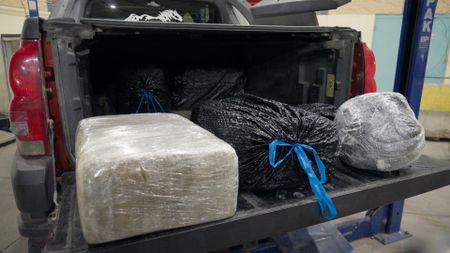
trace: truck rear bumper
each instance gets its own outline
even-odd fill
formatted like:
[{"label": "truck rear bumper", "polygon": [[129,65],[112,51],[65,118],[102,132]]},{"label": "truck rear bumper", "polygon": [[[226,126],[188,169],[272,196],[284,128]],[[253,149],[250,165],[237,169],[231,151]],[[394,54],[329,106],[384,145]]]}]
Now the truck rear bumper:
[{"label": "truck rear bumper", "polygon": [[15,200],[20,213],[18,217],[18,224],[19,232],[22,236],[35,239],[44,238],[48,237],[48,215],[53,208],[54,176],[51,157],[29,159],[25,159],[16,153],[11,172],[11,178]]}]

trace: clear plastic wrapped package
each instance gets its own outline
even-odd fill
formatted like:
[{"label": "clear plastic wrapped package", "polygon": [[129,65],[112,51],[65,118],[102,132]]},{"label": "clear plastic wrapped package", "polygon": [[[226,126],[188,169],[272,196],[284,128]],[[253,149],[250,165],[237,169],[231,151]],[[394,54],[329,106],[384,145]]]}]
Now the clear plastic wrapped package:
[{"label": "clear plastic wrapped package", "polygon": [[156,113],[107,116],[90,118],[80,121],[77,132],[76,149],[77,168],[76,173],[78,206],[83,233],[87,242],[91,244],[107,242],[147,233],[213,221],[233,216],[236,210],[238,187],[238,159],[234,149],[228,144],[183,117],[173,114]]},{"label": "clear plastic wrapped package", "polygon": [[372,93],[363,95],[350,99],[339,107],[336,113],[335,120],[337,125],[339,141],[339,153],[341,160],[350,165],[357,168],[371,170],[388,171],[392,171],[407,167],[412,163],[419,158],[425,143],[424,129],[418,121],[404,96],[398,93],[390,92],[384,92],[382,93]]}]

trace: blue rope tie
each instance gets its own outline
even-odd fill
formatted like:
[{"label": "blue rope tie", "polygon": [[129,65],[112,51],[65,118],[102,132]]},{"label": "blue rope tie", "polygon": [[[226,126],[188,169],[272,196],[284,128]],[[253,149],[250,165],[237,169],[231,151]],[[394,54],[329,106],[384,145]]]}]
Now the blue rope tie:
[{"label": "blue rope tie", "polygon": [[[277,169],[287,159],[292,155],[293,151],[295,151],[297,157],[300,165],[304,172],[307,174],[311,188],[318,201],[321,211],[322,217],[328,220],[335,218],[337,214],[337,211],[333,203],[323,186],[327,179],[326,180],[325,166],[318,155],[316,151],[311,147],[307,145],[297,143],[293,144],[289,144],[280,140],[274,140],[269,146],[269,161],[273,169]],[[311,162],[307,156],[304,150],[307,150],[312,152],[314,156],[316,164],[318,168],[320,176],[320,181],[317,177],[312,167]],[[283,156],[280,160],[276,161],[276,154],[278,146],[283,147],[290,147],[289,151]],[[326,213],[328,209],[328,215]]]},{"label": "blue rope tie", "polygon": [[[142,105],[145,102],[147,110],[147,112],[158,112],[158,108],[160,112],[165,112],[164,109],[159,102],[156,96],[154,96],[149,92],[147,90],[143,90],[142,93],[140,102],[136,111],[136,113],[139,113]],[[152,106],[153,111],[150,110],[150,103]]]}]

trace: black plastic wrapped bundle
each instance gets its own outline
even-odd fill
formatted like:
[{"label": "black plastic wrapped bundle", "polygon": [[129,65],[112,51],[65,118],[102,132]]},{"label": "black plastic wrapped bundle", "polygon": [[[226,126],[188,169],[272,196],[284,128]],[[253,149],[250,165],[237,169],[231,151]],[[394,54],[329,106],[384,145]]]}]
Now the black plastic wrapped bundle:
[{"label": "black plastic wrapped bundle", "polygon": [[238,94],[243,93],[243,89],[245,81],[245,77],[243,72],[230,69],[212,68],[214,69],[188,69],[179,74],[174,77],[172,103],[173,109],[182,110],[189,110],[193,107],[205,102],[228,97]]},{"label": "black plastic wrapped bundle", "polygon": [[[337,147],[337,132],[334,121],[313,112],[314,105],[308,105],[309,111],[296,107],[275,101],[261,98],[246,94],[240,96],[213,101],[205,103],[193,110],[191,120],[232,145],[235,149],[239,158],[239,174],[240,188],[248,190],[264,190],[298,188],[306,187],[309,179],[299,166],[296,156],[290,156],[287,161],[274,171],[269,162],[269,145],[275,140],[281,140],[287,143],[299,143],[308,145],[315,149],[327,168],[328,177],[333,173]],[[278,158],[287,152],[287,148],[281,148],[278,152]],[[312,154],[307,152],[308,158],[314,162]],[[327,112],[334,109],[327,106]],[[317,175],[317,167],[313,166]],[[320,108],[323,105],[317,104]]]},{"label": "black plastic wrapped bundle", "polygon": [[[171,95],[170,86],[167,80],[166,73],[162,68],[150,66],[130,70],[130,69],[122,73],[121,85],[119,88],[119,102],[118,106],[120,113],[135,113],[140,103],[142,96],[147,92],[157,99],[165,112],[170,111],[171,99]],[[141,108],[140,112],[147,112],[146,106]]]},{"label": "black plastic wrapped bundle", "polygon": [[295,107],[303,109],[307,111],[315,113],[320,115],[333,121],[337,110],[335,106],[334,105],[318,103],[313,103],[311,104],[304,104],[298,105]]}]

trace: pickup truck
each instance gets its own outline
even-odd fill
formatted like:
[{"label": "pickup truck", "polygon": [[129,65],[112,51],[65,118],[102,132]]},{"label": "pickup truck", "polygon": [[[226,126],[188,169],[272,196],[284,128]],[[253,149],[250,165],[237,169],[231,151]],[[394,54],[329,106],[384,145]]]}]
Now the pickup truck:
[{"label": "pickup truck", "polygon": [[[48,20],[27,17],[23,27],[21,46],[13,56],[10,65],[10,84],[14,94],[10,107],[10,118],[11,130],[15,135],[18,148],[12,172],[12,182],[17,206],[20,211],[18,222],[20,234],[29,239],[29,251],[40,251],[49,237],[55,236],[55,231],[49,228],[49,220],[64,216],[61,209],[72,200],[62,198],[61,190],[66,187],[62,176],[75,170],[76,160],[74,155],[75,135],[78,122],[83,118],[110,113],[102,109],[100,98],[106,97],[112,111],[120,111],[121,103],[114,102],[121,95],[116,90],[126,84],[120,82],[119,74],[128,69],[148,64],[163,66],[170,81],[171,69],[203,68],[213,66],[238,69],[246,75],[245,92],[291,104],[322,102],[338,106],[351,97],[375,90],[375,64],[373,54],[361,39],[360,32],[344,27],[318,27],[315,11],[336,8],[349,0],[277,1],[264,1],[252,6],[247,1],[233,0],[164,0],[144,1],[122,0],[58,0]],[[165,10],[177,10],[177,16],[172,20],[170,16],[161,16]],[[76,203],[69,203],[71,207],[76,208]],[[134,20],[129,21],[133,13]]]}]

